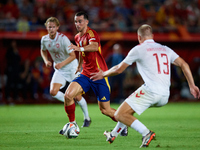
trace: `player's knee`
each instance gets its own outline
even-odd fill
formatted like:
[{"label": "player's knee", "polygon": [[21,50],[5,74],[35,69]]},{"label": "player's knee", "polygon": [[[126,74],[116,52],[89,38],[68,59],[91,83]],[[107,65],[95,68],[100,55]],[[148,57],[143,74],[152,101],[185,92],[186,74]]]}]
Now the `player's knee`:
[{"label": "player's knee", "polygon": [[80,95],[77,96],[73,99],[77,102],[79,102],[82,98],[82,96]]},{"label": "player's knee", "polygon": [[64,96],[66,102],[69,101],[73,100],[74,98],[73,93],[67,92],[66,92]]},{"label": "player's knee", "polygon": [[57,96],[55,95],[59,92],[56,90],[52,89],[51,88],[50,93],[52,96]]},{"label": "player's knee", "polygon": [[114,118],[117,120],[119,120],[121,116],[121,114],[120,114],[116,111],[114,114]]}]

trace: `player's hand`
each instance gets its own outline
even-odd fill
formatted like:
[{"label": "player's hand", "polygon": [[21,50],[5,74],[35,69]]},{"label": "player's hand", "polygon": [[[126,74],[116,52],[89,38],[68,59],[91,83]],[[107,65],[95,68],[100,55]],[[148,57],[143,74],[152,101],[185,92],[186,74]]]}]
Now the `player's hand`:
[{"label": "player's hand", "polygon": [[200,96],[200,92],[198,87],[196,86],[192,87],[190,87],[190,93],[195,97],[193,98],[198,98],[199,100]]},{"label": "player's hand", "polygon": [[81,67],[77,67],[77,69],[75,73],[76,74],[79,72],[81,72]]},{"label": "player's hand", "polygon": [[90,79],[94,81],[96,81],[104,78],[103,73],[103,71],[99,69],[99,72],[95,73],[91,73],[90,75],[91,75]]},{"label": "player's hand", "polygon": [[80,51],[80,48],[78,46],[71,44],[72,45],[68,46],[69,50],[78,51]]},{"label": "player's hand", "polygon": [[48,61],[44,64],[46,64],[46,67],[51,67],[52,65],[53,64],[49,61]]},{"label": "player's hand", "polygon": [[63,67],[61,63],[57,63],[55,66],[56,69],[59,69]]}]

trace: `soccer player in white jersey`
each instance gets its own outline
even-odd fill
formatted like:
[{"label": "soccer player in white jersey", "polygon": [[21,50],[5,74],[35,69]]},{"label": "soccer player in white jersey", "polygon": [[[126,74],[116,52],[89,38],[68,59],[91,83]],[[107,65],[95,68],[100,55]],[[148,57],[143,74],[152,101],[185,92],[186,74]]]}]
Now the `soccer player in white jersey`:
[{"label": "soccer player in white jersey", "polygon": [[[78,64],[75,53],[71,50],[69,50],[68,46],[72,44],[71,43],[69,39],[63,34],[58,32],[59,27],[60,25],[58,19],[54,17],[49,17],[46,21],[45,25],[48,32],[48,34],[42,37],[41,42],[41,55],[43,59],[45,64],[48,68],[52,66],[52,62],[48,60],[48,55],[47,51],[49,52],[53,61],[54,61],[53,66],[55,70],[50,85],[50,94],[55,98],[63,102],[64,102],[64,93],[60,91],[66,84],[66,82],[71,82],[76,76],[76,71]],[[84,116],[84,122],[82,127],[87,127],[90,125],[91,121],[90,117],[88,112],[87,103],[84,98],[80,95],[78,95],[75,99],[80,106],[83,112]]]},{"label": "soccer player in white jersey", "polygon": [[193,77],[190,69],[188,64],[171,49],[168,47],[155,42],[153,39],[152,29],[150,25],[144,24],[139,28],[137,32],[138,36],[138,40],[140,44],[132,48],[125,59],[119,64],[104,72],[100,70],[98,73],[93,73],[91,79],[96,80],[104,78],[102,77],[113,76],[122,73],[128,66],[135,62],[137,66],[139,72],[144,80],[144,84],[133,93],[123,102],[115,113],[115,118],[119,121],[115,127],[111,132],[105,131],[104,134],[109,142],[111,144],[118,135],[126,126],[126,125],[136,130],[143,136],[142,141],[142,145],[139,147],[147,147],[151,141],[151,140],[155,138],[155,133],[149,129],[135,117],[133,115],[135,112],[139,115],[143,113],[146,109],[153,106],[158,107],[162,106],[168,103],[168,99],[170,94],[170,83],[171,69],[170,65],[173,64],[181,68],[187,80],[190,90],[191,94],[196,98],[200,98],[199,88],[195,85]]}]

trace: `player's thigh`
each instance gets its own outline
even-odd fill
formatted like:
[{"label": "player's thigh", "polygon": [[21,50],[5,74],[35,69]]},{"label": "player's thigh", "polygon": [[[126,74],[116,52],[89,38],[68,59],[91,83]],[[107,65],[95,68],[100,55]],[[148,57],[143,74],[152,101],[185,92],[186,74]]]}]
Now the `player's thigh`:
[{"label": "player's thigh", "polygon": [[125,101],[139,116],[142,113],[148,108],[154,104],[155,104],[155,102],[154,95],[153,95],[147,91],[144,87],[145,86],[142,86],[139,88],[126,99]]},{"label": "player's thigh", "polygon": [[79,83],[75,82],[71,82],[68,87],[65,93],[65,96],[70,98],[74,98],[79,95],[83,93],[83,89],[80,85]]},{"label": "player's thigh", "polygon": [[105,102],[110,101],[110,86],[108,82],[104,79],[100,80],[93,82],[91,88],[92,88],[94,92],[97,97],[97,100],[101,102]]},{"label": "player's thigh", "polygon": [[155,99],[157,99],[157,102],[151,107],[155,106],[153,107],[160,107],[166,105],[168,102],[169,96],[167,96],[159,95],[155,94]]},{"label": "player's thigh", "polygon": [[59,91],[62,85],[63,84],[57,83],[52,83],[50,86],[50,92],[51,94],[56,93]]},{"label": "player's thigh", "polygon": [[51,89],[55,86],[52,84],[58,83],[56,84],[61,84],[60,88],[63,88],[64,87],[66,83],[66,79],[65,78],[62,74],[57,71],[55,71],[52,78],[50,85],[50,89]]}]

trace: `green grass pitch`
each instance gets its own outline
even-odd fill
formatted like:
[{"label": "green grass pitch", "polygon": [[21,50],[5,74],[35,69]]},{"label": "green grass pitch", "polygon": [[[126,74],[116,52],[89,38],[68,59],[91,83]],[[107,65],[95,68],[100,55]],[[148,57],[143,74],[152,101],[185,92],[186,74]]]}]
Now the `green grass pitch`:
[{"label": "green grass pitch", "polygon": [[[89,104],[88,107],[92,122],[90,128],[81,128],[83,121],[83,115],[79,106],[76,107],[76,120],[80,128],[80,135],[75,139],[67,139],[63,136],[58,134],[59,130],[69,121],[64,110],[63,104],[48,104],[46,105],[27,105],[5,106],[0,106],[0,150],[26,150],[24,149],[32,150],[77,150],[123,150],[138,149],[141,144],[141,135],[133,129],[129,128],[129,133],[127,137],[118,136],[112,144],[109,144],[103,134],[104,131],[113,129],[116,124],[109,118],[101,114],[97,104]],[[148,128],[156,132],[156,140],[152,141],[148,149],[151,150],[159,149],[164,150],[182,150],[187,149],[195,150],[200,149],[200,103],[170,103],[161,108],[151,108],[146,111],[140,116],[136,115],[140,121],[144,123]],[[112,104],[112,108],[118,108],[118,104]]]}]

